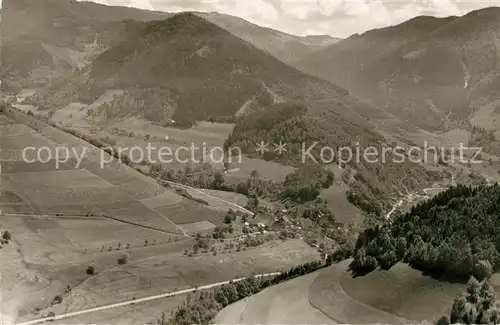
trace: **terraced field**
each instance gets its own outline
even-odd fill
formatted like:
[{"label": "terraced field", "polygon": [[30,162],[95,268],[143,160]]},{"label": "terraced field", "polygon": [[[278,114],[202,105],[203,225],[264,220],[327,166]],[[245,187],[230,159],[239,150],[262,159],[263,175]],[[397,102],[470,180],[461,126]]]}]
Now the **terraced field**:
[{"label": "terraced field", "polygon": [[[190,248],[194,244],[184,235],[188,233],[171,219],[222,222],[221,212],[210,209],[206,206],[190,201],[159,185],[155,181],[116,161],[100,165],[101,158],[111,161],[110,157],[81,140],[14,111],[9,117],[0,114],[0,139],[2,172],[0,182],[2,221],[2,227],[10,230],[14,238],[10,248],[3,249],[4,257],[22,261],[16,268],[17,272],[6,270],[6,280],[12,280],[16,285],[5,291],[2,303],[14,306],[19,317],[33,317],[31,313],[35,307],[44,308],[49,304],[51,295],[60,294],[66,285],[78,285],[86,278],[85,269],[89,263],[95,263],[103,270],[115,264],[117,257],[125,252],[140,251],[135,258],[140,259],[159,255],[163,257],[173,252],[181,257],[185,248]],[[55,160],[48,159],[58,146],[77,150],[76,154],[86,152],[83,162],[78,166],[76,157],[69,157],[68,161],[57,166]],[[32,163],[23,159],[22,150],[28,146],[37,148],[46,147],[50,149],[41,160]],[[20,302],[18,294],[24,290],[33,291],[33,295],[25,296]],[[34,269],[38,279],[33,282]],[[116,299],[110,291],[110,300]],[[54,283],[53,278],[60,279]]]}]

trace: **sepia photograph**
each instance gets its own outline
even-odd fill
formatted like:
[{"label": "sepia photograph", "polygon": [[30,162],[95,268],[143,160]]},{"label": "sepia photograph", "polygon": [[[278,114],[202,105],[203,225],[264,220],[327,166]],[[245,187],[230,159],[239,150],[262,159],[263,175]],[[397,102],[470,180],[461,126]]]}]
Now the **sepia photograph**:
[{"label": "sepia photograph", "polygon": [[464,0],[0,0],[0,325],[72,324],[119,325],[249,325],[424,324],[429,325],[474,324],[500,324],[500,15],[500,1]]}]

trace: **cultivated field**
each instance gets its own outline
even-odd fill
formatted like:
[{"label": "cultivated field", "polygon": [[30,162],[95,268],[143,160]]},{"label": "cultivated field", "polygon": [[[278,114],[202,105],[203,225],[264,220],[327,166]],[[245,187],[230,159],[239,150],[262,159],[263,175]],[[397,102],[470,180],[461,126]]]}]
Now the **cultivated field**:
[{"label": "cultivated field", "polygon": [[[18,321],[32,319],[53,310],[57,313],[111,303],[191,286],[202,285],[248,275],[285,269],[318,257],[317,251],[300,240],[270,243],[246,250],[215,253],[209,252],[187,257],[185,252],[193,247],[195,240],[188,235],[209,230],[222,223],[226,210],[231,204],[217,201],[217,197],[224,197],[227,202],[244,203],[242,196],[210,191],[199,193],[212,198],[213,207],[184,198],[131,168],[116,161],[100,166],[100,159],[110,157],[81,140],[14,111],[7,117],[0,115],[1,126],[6,130],[0,137],[1,151],[11,152],[8,160],[2,156],[1,197],[0,206],[4,214],[1,227],[12,232],[13,240],[2,248],[2,254],[9,261],[1,264],[4,287],[3,303],[6,315]],[[28,163],[22,160],[21,153],[25,145],[55,147],[61,146],[77,150],[68,161],[57,166],[54,161]],[[113,320],[122,321],[130,310],[127,306],[125,313],[119,310],[101,313],[103,322]],[[85,270],[91,264],[96,266],[96,275],[88,275]],[[158,317],[158,313],[141,313],[148,321]],[[118,258],[126,253],[128,264],[118,265]],[[52,307],[52,298],[61,295],[63,302]],[[77,153],[86,152],[81,164],[77,165]]]},{"label": "cultivated field", "polygon": [[[288,269],[297,263],[303,263],[319,257],[318,253],[302,241],[296,240],[291,240],[283,242],[268,243],[256,248],[250,248],[242,252],[224,253],[215,256],[210,254],[188,257],[184,256],[181,252],[169,251],[168,256],[157,255],[135,260],[140,252],[131,251],[129,264],[121,267],[109,268],[90,278],[72,291],[64,303],[53,308],[56,313],[60,313],[64,310],[74,311],[110,303],[175,291],[250,275]],[[150,246],[149,251],[153,250],[164,251],[164,248]],[[158,313],[150,315],[150,319],[158,316]]]}]

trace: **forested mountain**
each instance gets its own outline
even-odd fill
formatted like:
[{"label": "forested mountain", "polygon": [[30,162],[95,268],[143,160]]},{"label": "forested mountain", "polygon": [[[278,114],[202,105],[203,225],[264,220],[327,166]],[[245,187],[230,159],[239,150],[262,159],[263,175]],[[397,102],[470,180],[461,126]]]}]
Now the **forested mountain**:
[{"label": "forested mountain", "polygon": [[[347,95],[343,100],[313,101],[306,103],[282,103],[248,114],[237,119],[235,127],[227,145],[237,146],[250,155],[256,155],[255,144],[264,141],[270,144],[269,151],[262,154],[264,159],[279,161],[296,166],[301,166],[305,163],[318,164],[339,164],[343,169],[342,175],[336,175],[336,179],[355,180],[349,184],[351,188],[349,199],[354,204],[369,213],[380,215],[389,205],[394,194],[428,186],[440,176],[435,173],[426,171],[422,166],[408,161],[397,162],[389,150],[385,159],[382,158],[383,147],[388,145],[383,137],[374,130],[368,119],[356,113],[357,109],[369,111],[371,106]],[[379,153],[378,158],[370,161],[363,154],[368,147]],[[286,143],[286,152],[279,154],[271,146],[281,142]],[[349,159],[349,152],[353,155]],[[356,156],[356,152],[362,153]]]},{"label": "forested mountain", "polygon": [[[212,23],[191,13],[183,13],[166,20],[140,24],[136,24],[130,28],[124,41],[101,54],[92,62],[88,85],[84,99],[93,101],[106,90],[120,89],[127,91],[124,99],[106,111],[107,119],[129,113],[141,114],[150,120],[167,122],[170,117],[180,126],[191,126],[192,122],[214,118],[231,121],[239,110],[243,111],[253,100],[262,103],[281,102],[287,100],[303,99],[308,100],[327,97],[342,98],[347,95],[346,91],[316,77],[312,77],[290,67],[269,54]],[[123,103],[128,95],[138,105],[129,109]]]},{"label": "forested mountain", "polygon": [[500,202],[500,184],[471,187],[459,185],[439,194],[430,200],[420,203],[413,207],[409,213],[394,216],[392,221],[385,225],[368,229],[359,236],[351,266],[356,273],[370,272],[379,266],[383,268],[389,268],[399,261],[403,261],[417,269],[429,272],[440,277],[466,279],[472,275],[481,280],[488,277],[500,268],[500,242],[498,237]]},{"label": "forested mountain", "polygon": [[500,27],[500,8],[495,7],[478,10],[461,17],[438,18],[432,17],[418,17],[398,25],[366,32],[360,35],[353,36],[301,60],[296,64],[300,69],[345,87],[354,93],[415,125],[431,130],[441,130],[454,121],[469,121],[490,128],[497,128],[496,111],[498,93],[499,59],[498,31]]},{"label": "forested mountain", "polygon": [[[2,58],[3,62],[0,72],[6,90],[16,91],[24,87],[38,87],[59,78],[74,78],[72,70],[85,68],[98,54],[123,40],[134,21],[140,22],[165,19],[174,15],[173,13],[148,11],[128,7],[108,6],[86,1],[64,0],[4,0],[2,18]],[[294,61],[334,43],[337,39],[327,36],[299,37],[256,25],[237,17],[215,13],[200,13],[196,14],[211,21],[284,61]]]}]

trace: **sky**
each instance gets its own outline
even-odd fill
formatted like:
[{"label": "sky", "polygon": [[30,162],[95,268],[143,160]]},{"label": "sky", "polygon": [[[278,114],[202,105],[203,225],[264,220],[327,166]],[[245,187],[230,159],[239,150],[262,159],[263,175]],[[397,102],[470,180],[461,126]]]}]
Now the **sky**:
[{"label": "sky", "polygon": [[240,17],[244,19],[262,26],[269,27],[289,33],[303,36],[325,34],[337,37],[347,37],[356,33],[361,33],[371,29],[394,25],[420,15],[430,15],[440,17],[463,14],[481,8],[500,5],[500,0],[481,1],[477,0],[410,0],[404,1],[394,0],[235,0],[92,0],[95,2],[112,5],[119,5],[135,7],[143,9],[173,12],[188,11],[203,11],[208,12],[215,11]]}]

